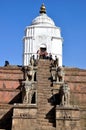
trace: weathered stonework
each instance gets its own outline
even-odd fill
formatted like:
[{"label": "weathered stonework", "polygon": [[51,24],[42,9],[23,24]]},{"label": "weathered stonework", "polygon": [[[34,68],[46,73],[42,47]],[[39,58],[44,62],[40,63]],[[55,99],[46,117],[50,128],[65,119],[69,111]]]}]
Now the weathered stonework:
[{"label": "weathered stonework", "polygon": [[37,122],[36,123],[37,113],[37,106],[35,105],[31,105],[19,104],[15,104],[14,107],[12,124],[12,130],[25,130],[23,129],[27,130],[30,129],[31,130],[35,130]]},{"label": "weathered stonework", "polygon": [[[63,82],[58,83],[54,81],[53,84],[50,77],[52,75],[49,67],[50,63],[48,62],[49,61],[45,62],[47,60],[41,60],[39,63],[38,67],[34,67],[36,74],[37,78],[34,84],[36,86],[37,94],[37,104],[22,104],[22,81],[24,81],[24,72],[22,67],[13,66],[7,67],[0,67],[0,129],[11,130],[24,129],[26,130],[28,126],[29,128],[33,130],[56,130],[58,125],[58,118],[60,123],[64,121],[60,122],[60,118],[59,113],[63,113],[60,111],[65,111],[69,113],[70,110],[72,114],[72,117],[78,117],[76,121],[76,127],[81,126],[77,129],[84,130],[86,129],[86,70],[79,69],[75,68],[68,68],[64,67],[64,73],[65,73],[64,77],[64,81],[67,82],[67,83],[70,88],[70,103],[71,109],[69,106],[69,108],[61,106],[57,106],[60,105],[59,93],[60,86],[62,86]],[[69,124],[75,125],[75,120],[72,121],[72,122],[67,119],[65,122],[66,126],[70,128]],[[34,112],[34,110],[36,112],[34,117],[33,113]],[[30,115],[25,114],[24,112],[30,113],[28,114]],[[34,129],[32,126],[34,121]],[[76,108],[77,104],[78,106],[77,110]],[[56,119],[55,116],[55,112],[56,114]],[[80,115],[79,117],[79,113],[80,111]],[[25,124],[24,125],[24,126],[21,125]],[[53,70],[54,72],[54,67]],[[80,126],[79,124],[80,121]]]},{"label": "weathered stonework", "polygon": [[70,106],[71,107],[67,107],[61,106],[62,107],[58,106],[56,108],[56,130],[72,130],[70,129],[75,130],[81,130],[80,125],[80,113],[79,108]]}]

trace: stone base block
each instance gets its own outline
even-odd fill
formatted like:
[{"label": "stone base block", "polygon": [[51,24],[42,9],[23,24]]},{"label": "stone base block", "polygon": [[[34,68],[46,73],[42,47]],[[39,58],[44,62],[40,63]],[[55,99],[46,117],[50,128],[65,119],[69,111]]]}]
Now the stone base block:
[{"label": "stone base block", "polygon": [[56,130],[81,130],[80,127],[80,112],[78,107],[66,106],[68,107],[60,106],[62,107],[58,106],[56,108]]},{"label": "stone base block", "polygon": [[12,130],[29,130],[27,129],[31,130],[35,130],[36,126],[37,122],[36,124],[36,119],[37,109],[36,105],[30,105],[22,104],[18,104],[14,106],[13,115],[12,126]]}]

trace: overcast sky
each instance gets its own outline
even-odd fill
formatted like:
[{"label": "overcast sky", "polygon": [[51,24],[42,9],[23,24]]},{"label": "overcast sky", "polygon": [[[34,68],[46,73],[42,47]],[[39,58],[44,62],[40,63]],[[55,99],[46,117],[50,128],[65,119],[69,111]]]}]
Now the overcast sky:
[{"label": "overcast sky", "polygon": [[24,34],[25,27],[30,25],[33,19],[39,15],[39,12],[41,4],[44,3],[46,7],[47,13],[47,15],[53,19],[56,25],[57,26],[61,28],[61,30],[62,36],[64,40],[63,45],[63,65],[70,67],[75,67],[82,68],[86,69],[86,0],[0,0],[0,66],[2,66],[4,65],[4,61],[7,60],[13,65],[22,65],[23,45],[23,41],[22,41]]}]

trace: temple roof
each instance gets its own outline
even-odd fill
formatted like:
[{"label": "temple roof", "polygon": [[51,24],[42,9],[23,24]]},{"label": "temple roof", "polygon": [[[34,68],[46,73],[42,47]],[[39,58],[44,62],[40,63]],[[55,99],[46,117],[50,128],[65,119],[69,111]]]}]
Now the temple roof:
[{"label": "temple roof", "polygon": [[39,10],[40,14],[41,15],[37,16],[34,20],[33,18],[32,25],[41,24],[48,24],[54,26],[55,26],[55,24],[53,20],[49,17],[47,16],[46,12],[46,8],[44,4],[43,3],[41,7],[40,8],[40,12]]}]

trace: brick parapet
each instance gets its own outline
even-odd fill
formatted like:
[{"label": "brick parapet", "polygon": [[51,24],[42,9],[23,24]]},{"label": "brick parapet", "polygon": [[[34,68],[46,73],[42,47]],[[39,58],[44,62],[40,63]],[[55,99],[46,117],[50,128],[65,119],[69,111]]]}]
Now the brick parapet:
[{"label": "brick parapet", "polygon": [[20,87],[21,89],[21,82],[23,79],[23,74],[22,67],[14,66],[9,66],[5,67],[0,67],[0,103],[4,103],[5,104],[9,103],[13,100],[14,100],[15,97],[18,96],[21,90]]}]

